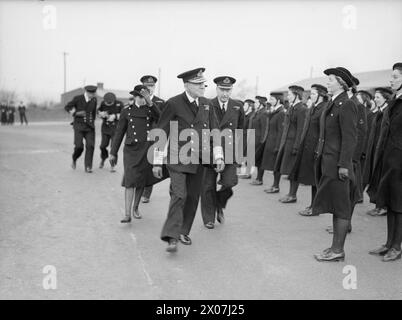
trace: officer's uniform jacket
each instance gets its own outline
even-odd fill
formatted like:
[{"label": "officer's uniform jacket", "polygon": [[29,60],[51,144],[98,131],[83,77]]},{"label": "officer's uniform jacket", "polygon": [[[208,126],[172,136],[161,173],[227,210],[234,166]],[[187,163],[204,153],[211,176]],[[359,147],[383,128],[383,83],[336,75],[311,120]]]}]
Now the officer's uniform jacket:
[{"label": "officer's uniform jacket", "polygon": [[[207,130],[219,129],[219,123],[212,104],[209,100],[203,97],[198,98],[198,107],[193,104],[191,104],[185,92],[182,93],[169,99],[166,103],[158,123],[157,128],[162,129],[166,134],[166,136],[169,140],[168,146],[166,146],[167,156],[163,161],[171,169],[179,172],[196,174],[199,164],[211,162],[210,155],[213,149],[214,159],[223,158],[220,142],[216,141],[215,145],[211,148],[212,137]],[[178,129],[178,136],[184,129],[192,129],[197,132],[199,139],[192,138],[196,137],[194,133],[189,137],[183,137],[187,141],[180,141],[174,132],[171,132],[170,124],[177,121]],[[154,158],[154,164],[159,165],[163,163],[160,154]],[[187,157],[187,162],[179,158],[179,151],[190,156]]]},{"label": "officer's uniform jacket", "polygon": [[125,135],[126,135],[125,146],[138,151],[133,159],[129,159],[132,161],[131,165],[134,166],[142,160],[147,153],[150,146],[151,146],[152,142],[149,135],[153,123],[157,122],[159,117],[159,111],[154,105],[150,106],[144,105],[139,107],[134,104],[127,106],[121,111],[119,120],[112,143],[110,154],[117,156],[118,151]]},{"label": "officer's uniform jacket", "polygon": [[[97,101],[95,97],[90,100],[86,102],[84,94],[74,97],[65,107],[65,111],[69,112],[73,111],[73,115],[74,119],[73,124],[74,129],[82,130],[95,129],[95,119],[96,115]],[[77,111],[85,111],[85,115],[83,117],[75,116]]]},{"label": "officer's uniform jacket", "polygon": [[[221,141],[221,145],[224,146],[225,163],[235,163],[236,158],[235,153],[235,144],[240,142],[240,136],[236,138],[236,134],[241,134],[240,132],[236,132],[235,129],[240,129],[244,130],[245,124],[245,116],[242,102],[238,100],[230,99],[226,103],[226,111],[223,113],[219,102],[217,97],[213,99],[212,98],[211,102],[214,108],[215,113],[218,119],[219,127],[218,127],[221,131],[223,137]],[[238,151],[241,151],[239,143],[236,147]],[[229,158],[228,153],[232,154],[231,159]],[[243,145],[246,146],[246,142],[244,139]],[[227,132],[227,134],[223,133]]]}]

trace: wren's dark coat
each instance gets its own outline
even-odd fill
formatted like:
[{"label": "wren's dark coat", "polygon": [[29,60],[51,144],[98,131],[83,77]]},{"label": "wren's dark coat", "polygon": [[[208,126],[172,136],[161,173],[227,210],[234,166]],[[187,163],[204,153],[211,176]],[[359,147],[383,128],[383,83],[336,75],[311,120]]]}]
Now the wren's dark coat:
[{"label": "wren's dark coat", "polygon": [[371,179],[372,175],[374,158],[376,147],[379,139],[383,115],[386,112],[388,112],[388,106],[383,111],[379,110],[373,114],[374,118],[372,119],[371,124],[369,131],[369,135],[366,152],[365,151],[366,156],[364,169],[363,172],[363,185],[366,186],[368,185]]},{"label": "wren's dark coat", "polygon": [[[219,129],[219,123],[212,104],[208,99],[201,97],[198,100],[198,106],[190,102],[185,92],[167,100],[159,121],[157,127],[167,133],[170,140],[168,149],[167,166],[171,180],[170,187],[170,200],[168,214],[161,233],[161,239],[168,242],[171,238],[178,239],[180,234],[189,235],[198,205],[201,189],[204,168],[201,163],[201,159],[210,159],[213,148],[205,147],[211,143],[211,137],[202,129]],[[178,122],[178,134],[187,129],[193,129],[198,133],[199,141],[193,143],[192,152],[200,163],[183,163],[182,159],[178,158],[179,150],[185,145],[189,145],[191,138],[186,141],[178,141],[177,137],[170,136],[170,122]],[[171,157],[176,155],[177,159]],[[177,163],[173,163],[176,159]]]},{"label": "wren's dark coat", "polygon": [[[316,173],[317,189],[317,193],[313,203],[313,214],[331,213],[342,219],[350,219],[352,213],[353,201],[351,193],[355,182],[355,178],[353,168],[353,155],[355,151],[357,140],[357,125],[358,119],[357,108],[354,102],[348,98],[347,92],[343,92],[332,101],[330,101],[322,113],[320,121],[320,135],[317,150]],[[339,179],[338,168],[344,168],[348,169],[349,179],[342,181]]]},{"label": "wren's dark coat", "polygon": [[327,102],[321,102],[321,103],[313,107],[308,110],[301,136],[300,145],[297,156],[297,159],[290,175],[288,179],[296,181],[305,185],[316,185],[315,176],[315,158],[320,132],[319,128],[320,124],[321,115],[327,104]]},{"label": "wren's dark coat", "polygon": [[376,149],[374,158],[373,173],[368,191],[371,199],[377,206],[381,208],[385,207],[397,213],[402,213],[402,98],[400,97],[397,99],[390,100],[388,104],[388,111],[384,112],[379,140]]},{"label": "wren's dark coat", "polygon": [[120,117],[112,143],[111,154],[117,156],[122,140],[126,136],[124,149],[123,152],[124,174],[122,185],[127,188],[138,187],[142,187],[153,184],[157,182],[152,173],[152,165],[148,160],[147,156],[148,150],[152,143],[148,137],[152,124],[156,122],[159,118],[159,110],[153,105],[150,107],[146,105],[138,107],[134,104],[124,108],[120,113]]},{"label": "wren's dark coat", "polygon": [[224,138],[222,138],[222,146],[225,146],[224,150],[225,160],[225,167],[224,171],[220,173],[220,177],[219,184],[222,186],[217,191],[217,179],[218,173],[211,167],[204,168],[204,172],[201,193],[201,211],[204,223],[214,222],[217,208],[225,208],[229,199],[233,194],[232,188],[238,183],[237,170],[234,146],[236,142],[234,136],[241,133],[235,133],[235,129],[244,129],[245,121],[245,117],[242,102],[237,100],[229,99],[227,103],[226,112],[223,113],[217,98],[213,98],[211,102],[215,110],[219,123],[219,128],[222,132],[226,131],[231,133],[227,137],[227,145],[224,144]]},{"label": "wren's dark coat", "polygon": [[257,110],[254,117],[250,118],[251,124],[251,128],[249,129],[254,129],[255,137],[255,166],[259,168],[261,167],[265,143],[263,139],[264,139],[264,134],[266,130],[267,120],[269,112],[266,106],[261,108],[262,109]]},{"label": "wren's dark coat", "polygon": [[[86,102],[84,94],[74,97],[65,107],[65,111],[69,112],[75,108],[75,112],[73,114],[74,119],[72,125],[73,123],[74,135],[74,142],[75,148],[72,157],[74,161],[78,159],[82,153],[84,149],[83,139],[87,140],[86,141],[85,150],[85,167],[92,167],[93,155],[94,151],[95,139],[95,120],[96,114],[97,102],[96,98],[93,98],[87,102]],[[79,111],[84,111],[85,115],[83,117],[75,115]]]},{"label": "wren's dark coat", "polygon": [[283,124],[285,116],[285,112],[283,106],[280,106],[277,110],[273,111],[268,114],[267,122],[265,132],[263,139],[265,142],[264,148],[261,168],[265,170],[273,171],[274,169],[276,158],[279,150],[283,128]]},{"label": "wren's dark coat", "polygon": [[289,175],[295,164],[296,160],[297,152],[299,148],[301,136],[307,111],[307,107],[301,102],[298,103],[289,107],[289,108],[285,115],[284,124],[279,151],[277,156],[274,170],[279,172],[285,175]]}]

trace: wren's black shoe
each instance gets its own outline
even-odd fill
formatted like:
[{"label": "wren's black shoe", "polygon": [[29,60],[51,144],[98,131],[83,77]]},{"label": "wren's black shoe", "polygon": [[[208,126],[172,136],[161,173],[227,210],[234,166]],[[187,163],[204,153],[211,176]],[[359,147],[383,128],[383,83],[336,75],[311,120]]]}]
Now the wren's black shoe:
[{"label": "wren's black shoe", "polygon": [[192,243],[191,238],[187,235],[185,235],[181,234],[179,238],[180,242],[181,242],[185,245],[191,245]]},{"label": "wren's black shoe", "polygon": [[85,170],[86,173],[92,173],[92,168],[90,167],[86,167]]},{"label": "wren's black shoe", "polygon": [[75,171],[76,167],[76,161],[73,160],[71,165],[72,169],[74,169]]},{"label": "wren's black shoe", "polygon": [[219,223],[223,224],[225,220],[223,210],[221,209],[217,209],[217,218],[216,218]]},{"label": "wren's black shoe", "polygon": [[209,229],[214,229],[214,223],[213,222],[209,222],[205,224],[205,227]]},{"label": "wren's black shoe", "polygon": [[385,246],[386,245],[381,245],[381,246],[369,251],[369,254],[374,255],[384,256],[384,255],[391,249]]},{"label": "wren's black shoe", "polygon": [[100,163],[99,167],[101,170],[104,166],[105,160],[102,159]]},{"label": "wren's black shoe", "polygon": [[124,218],[119,222],[124,223],[130,223],[131,221],[131,217],[129,216],[125,216],[125,218]]},{"label": "wren's black shoe", "polygon": [[166,249],[167,252],[176,252],[177,250],[177,240],[172,238],[171,238],[168,243],[168,245]]}]

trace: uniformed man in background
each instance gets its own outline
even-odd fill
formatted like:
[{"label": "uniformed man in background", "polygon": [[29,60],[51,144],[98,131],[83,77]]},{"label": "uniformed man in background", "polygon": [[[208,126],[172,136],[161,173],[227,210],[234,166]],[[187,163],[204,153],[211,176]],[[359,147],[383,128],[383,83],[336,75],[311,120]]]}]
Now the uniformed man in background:
[{"label": "uniformed man in background", "polygon": [[[232,77],[224,76],[213,79],[217,86],[217,97],[211,100],[213,107],[218,119],[219,129],[223,132],[222,145],[225,145],[224,154],[226,162],[225,168],[220,174],[219,182],[217,181],[218,173],[210,166],[205,166],[201,194],[201,209],[203,221],[207,229],[214,229],[215,216],[219,223],[224,223],[224,215],[223,210],[226,206],[228,201],[233,194],[232,188],[238,183],[237,170],[238,163],[236,163],[235,148],[239,151],[239,146],[234,146],[238,139],[235,139],[237,133],[236,129],[244,129],[245,116],[242,102],[230,98],[234,84],[237,80]],[[217,191],[217,184],[222,186]]]},{"label": "uniformed man in background", "polygon": [[[166,103],[157,126],[156,127],[164,131],[169,139],[167,162],[166,166],[169,172],[171,181],[170,186],[170,201],[168,214],[161,233],[161,240],[168,242],[167,252],[176,252],[178,239],[185,245],[191,245],[192,241],[189,236],[199,202],[203,172],[203,161],[191,161],[195,159],[210,159],[210,149],[203,144],[208,143],[211,137],[202,129],[209,130],[218,129],[218,121],[210,101],[204,97],[206,80],[203,75],[205,68],[198,68],[181,74],[177,77],[183,80],[185,92],[169,99]],[[193,138],[188,141],[179,140],[175,134],[170,132],[170,124],[176,123],[179,129],[178,135],[186,129],[193,133],[196,132],[202,142],[194,143]],[[225,167],[221,145],[214,145],[213,152],[217,171],[221,172]],[[162,178],[162,159],[155,156],[153,170],[155,177]],[[179,157],[179,152],[190,143],[195,145],[185,155],[189,157]]]},{"label": "uniformed man in background", "polygon": [[[155,87],[158,80],[155,76],[151,75],[144,75],[140,80],[143,85],[147,87],[150,93],[153,104],[159,111],[160,112],[162,112],[165,101],[154,94],[155,90]],[[150,199],[152,193],[153,187],[151,184],[151,186],[145,187],[143,194],[142,201],[143,203],[147,203],[151,200]],[[153,128],[157,125],[155,124],[154,123],[152,128]]]},{"label": "uniformed man in background", "polygon": [[[247,130],[252,128],[251,127],[251,122],[250,120],[254,118],[256,113],[255,108],[255,101],[251,99],[246,99],[244,105],[247,105],[247,108],[245,108],[245,123],[244,127],[245,131],[244,132],[245,140],[247,143]],[[244,179],[251,179],[251,165],[246,163],[244,164],[243,164],[239,171],[241,171],[237,178]],[[244,153],[244,156],[246,156],[246,153]]]},{"label": "uniformed man in background", "polygon": [[21,126],[25,122],[26,125],[28,125],[28,123],[26,115],[26,107],[23,103],[23,101],[20,101],[20,106],[19,104],[18,109],[20,120]]},{"label": "uniformed man in background", "polygon": [[[105,161],[109,156],[107,148],[111,144],[117,125],[119,119],[120,113],[123,107],[123,102],[116,100],[116,96],[111,92],[109,92],[104,95],[104,99],[101,104],[98,110],[98,114],[102,119],[101,136],[102,134],[100,147],[101,153],[101,160],[99,168],[103,169]],[[111,172],[115,172],[114,166],[111,166]]]},{"label": "uniformed man in background", "polygon": [[76,170],[76,162],[84,150],[83,140],[85,139],[85,172],[92,173],[92,167],[95,139],[95,122],[97,103],[96,94],[97,86],[89,85],[84,88],[85,90],[84,94],[76,96],[64,107],[66,111],[72,114],[73,118],[74,140],[74,151],[72,155],[72,168]]}]

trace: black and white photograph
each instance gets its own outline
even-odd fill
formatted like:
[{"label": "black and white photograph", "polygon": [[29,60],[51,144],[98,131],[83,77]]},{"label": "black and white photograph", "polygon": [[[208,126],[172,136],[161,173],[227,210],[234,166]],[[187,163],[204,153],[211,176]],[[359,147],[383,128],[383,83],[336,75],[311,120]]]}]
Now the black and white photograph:
[{"label": "black and white photograph", "polygon": [[152,305],[137,305],[154,319],[251,318],[251,301],[279,300],[402,300],[402,2],[398,0],[300,0],[149,0],[93,0],[77,1],[55,0],[0,0],[0,300],[111,300],[152,301]]}]

